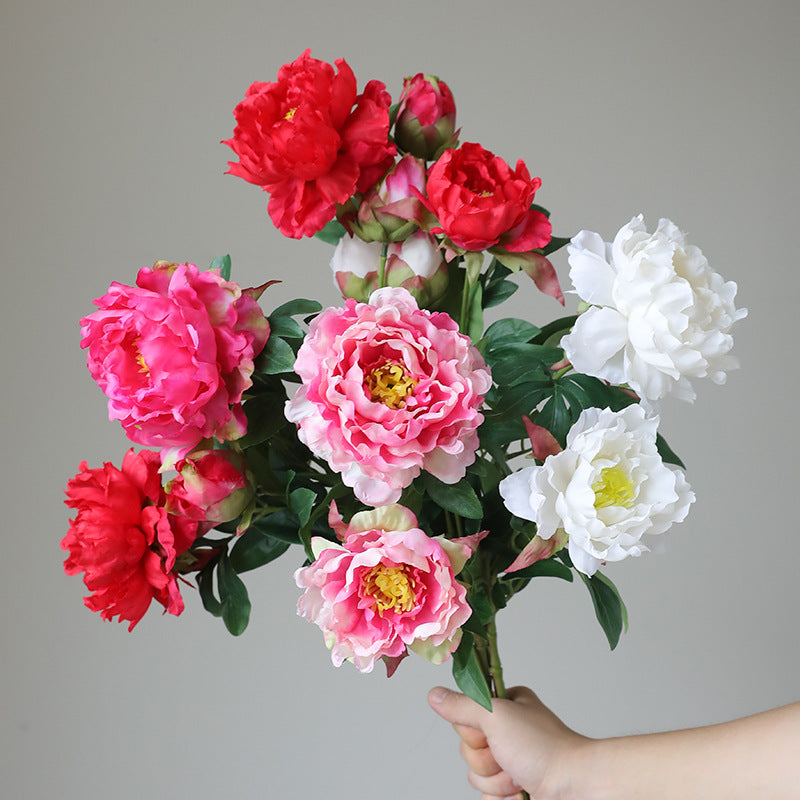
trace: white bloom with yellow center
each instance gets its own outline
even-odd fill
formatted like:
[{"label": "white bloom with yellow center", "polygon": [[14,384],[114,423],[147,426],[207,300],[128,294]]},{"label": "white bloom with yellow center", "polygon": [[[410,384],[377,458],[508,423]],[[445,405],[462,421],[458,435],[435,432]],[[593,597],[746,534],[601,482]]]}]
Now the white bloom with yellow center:
[{"label": "white bloom with yellow center", "polygon": [[640,214],[619,230],[612,244],[604,243],[599,234],[583,230],[573,238],[568,248],[571,280],[579,297],[593,306],[579,316],[572,332],[560,340],[567,357],[576,370],[616,384],[628,384],[650,405],[670,393],[689,402],[696,396],[689,379],[707,377],[720,384],[726,381],[726,372],[739,366],[731,352],[733,341],[730,330],[734,322],[746,316],[747,311],[734,306],[737,287],[712,270],[700,249],[687,243],[685,236],[669,219],[661,219],[655,232],[650,235]]},{"label": "white bloom with yellow center", "polygon": [[649,551],[643,537],[664,533],[674,523],[682,521],[695,497],[680,469],[663,463],[656,447],[657,417],[647,415],[640,405],[634,404],[618,412],[591,408],[583,411],[569,432],[564,450],[546,458],[542,465],[524,468],[504,479],[499,486],[506,506],[516,516],[536,522],[538,536],[546,540],[562,529],[568,536],[568,552],[576,568],[587,575],[592,575],[603,562],[614,562]]}]

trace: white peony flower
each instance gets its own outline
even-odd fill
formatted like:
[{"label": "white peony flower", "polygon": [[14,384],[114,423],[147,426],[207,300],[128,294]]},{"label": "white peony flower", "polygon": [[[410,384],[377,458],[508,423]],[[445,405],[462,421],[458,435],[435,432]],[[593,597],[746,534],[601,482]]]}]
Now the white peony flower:
[{"label": "white peony flower", "polygon": [[647,233],[641,214],[619,230],[612,245],[603,242],[598,234],[584,230],[575,236],[568,247],[571,280],[579,297],[593,306],[579,317],[572,332],[560,341],[574,369],[616,384],[627,383],[648,405],[671,393],[689,402],[696,396],[689,379],[710,376],[715,383],[725,383],[727,371],[738,368],[738,361],[730,353],[734,341],[729,332],[734,322],[746,316],[747,311],[733,306],[737,287],[712,270],[699,248],[687,244],[683,233],[668,219],[661,219],[654,234]]},{"label": "white peony flower", "polygon": [[561,530],[568,535],[568,552],[576,568],[587,575],[592,575],[603,562],[614,562],[649,551],[642,537],[664,533],[673,523],[683,521],[695,497],[680,469],[664,464],[656,448],[657,417],[648,417],[640,405],[634,404],[618,412],[593,408],[584,410],[569,432],[565,449],[546,458],[542,465],[524,468],[504,479],[499,488],[507,509],[517,516],[537,523],[538,537],[547,540]]}]

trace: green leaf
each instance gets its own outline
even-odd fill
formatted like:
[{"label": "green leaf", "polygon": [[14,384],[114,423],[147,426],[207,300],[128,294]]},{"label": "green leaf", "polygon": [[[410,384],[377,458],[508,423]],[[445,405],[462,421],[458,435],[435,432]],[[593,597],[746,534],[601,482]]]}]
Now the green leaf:
[{"label": "green leaf", "polygon": [[591,578],[579,572],[590,593],[596,616],[607,638],[612,651],[617,645],[622,631],[627,630],[628,624],[627,610],[613,582],[597,571]]},{"label": "green leaf", "polygon": [[466,478],[453,485],[444,483],[429,473],[424,473],[424,486],[431,500],[443,509],[459,515],[468,519],[481,519],[483,515],[483,509],[479,498]]},{"label": "green leaf", "polygon": [[573,581],[573,572],[564,564],[551,558],[543,559],[528,567],[505,575],[505,580],[522,578],[527,579],[537,577],[554,577],[571,582]]},{"label": "green leaf", "polygon": [[482,304],[484,309],[499,305],[513,295],[519,289],[519,285],[514,282],[506,280],[502,280],[497,282],[491,283],[485,289],[482,296]]},{"label": "green leaf", "polygon": [[285,394],[271,392],[258,395],[246,401],[242,406],[247,419],[247,433],[237,441],[237,445],[244,449],[262,443],[268,439],[287,423],[283,412],[283,408],[286,398]]},{"label": "green leaf", "polygon": [[488,710],[492,712],[492,699],[490,690],[479,664],[474,648],[474,636],[465,630],[459,646],[453,655],[452,671],[455,682],[461,691],[476,702]]},{"label": "green leaf", "polygon": [[278,336],[270,336],[259,358],[259,367],[261,372],[270,375],[274,375],[293,371],[294,364],[296,359],[294,351],[286,341]]},{"label": "green leaf", "polygon": [[247,627],[251,610],[251,606],[246,587],[236,573],[227,557],[223,555],[218,564],[217,575],[218,588],[222,607],[222,619],[230,633],[236,636],[240,635]]},{"label": "green leaf", "polygon": [[281,509],[259,519],[252,524],[248,530],[256,529],[271,537],[293,544],[297,544],[301,542],[299,535],[300,524],[296,515],[288,509]]},{"label": "green leaf", "polygon": [[262,529],[252,526],[237,539],[230,553],[230,564],[237,573],[242,573],[262,566],[276,559],[289,549],[290,544],[285,541],[271,537]]},{"label": "green leaf", "polygon": [[666,463],[673,464],[685,469],[685,466],[681,459],[675,454],[661,434],[657,434],[656,441],[657,450],[662,459]]},{"label": "green leaf", "polygon": [[541,331],[538,327],[524,320],[515,318],[504,318],[495,322],[487,328],[484,336],[485,348],[487,352],[506,344],[528,342]]},{"label": "green leaf", "polygon": [[315,237],[327,243],[335,246],[346,233],[344,226],[335,219],[331,219],[323,228],[315,234]]},{"label": "green leaf", "polygon": [[322,308],[319,302],[311,300],[299,298],[283,304],[274,310],[271,316],[277,317],[282,316],[308,315],[319,312]]},{"label": "green leaf", "polygon": [[561,338],[560,334],[572,328],[577,318],[577,314],[557,319],[543,327],[539,335],[535,338],[534,342],[538,344],[548,344],[549,339],[557,337]]},{"label": "green leaf", "polygon": [[302,528],[306,525],[310,517],[313,506],[316,500],[316,494],[311,488],[301,487],[291,491],[288,499],[291,510],[296,514]]},{"label": "green leaf", "polygon": [[231,272],[231,255],[217,256],[212,262],[209,268],[210,270],[219,269],[222,279],[228,281],[230,280]]},{"label": "green leaf", "polygon": [[304,338],[305,334],[299,323],[287,315],[276,315],[274,314],[267,318],[270,326],[270,336],[279,336],[287,338]]},{"label": "green leaf", "polygon": [[515,343],[511,342],[495,348],[488,352],[486,359],[491,371],[494,382],[502,386],[512,386],[523,380],[531,378],[535,374],[540,374],[562,357],[562,351],[557,348],[548,347],[520,342]]},{"label": "green leaf", "polygon": [[205,609],[213,615],[219,617],[222,613],[222,605],[214,594],[213,585],[213,577],[215,568],[217,563],[217,559],[212,559],[201,571],[197,573],[196,580],[201,600]]},{"label": "green leaf", "polygon": [[468,597],[470,605],[473,610],[472,618],[480,624],[483,635],[485,639],[486,633],[482,626],[486,625],[491,622],[492,618],[494,617],[495,611],[488,596],[483,591],[478,589],[474,585]]},{"label": "green leaf", "polygon": [[551,239],[545,247],[541,249],[542,254],[546,256],[560,249],[571,241],[570,237],[551,237]]}]

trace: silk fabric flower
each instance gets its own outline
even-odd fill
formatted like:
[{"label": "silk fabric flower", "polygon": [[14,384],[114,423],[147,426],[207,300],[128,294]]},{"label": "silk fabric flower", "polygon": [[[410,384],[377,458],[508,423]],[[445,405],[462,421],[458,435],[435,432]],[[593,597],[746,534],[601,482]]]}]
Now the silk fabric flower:
[{"label": "silk fabric flower", "polygon": [[342,204],[357,191],[364,191],[378,181],[392,164],[397,149],[388,139],[390,97],[381,81],[371,80],[358,95],[355,75],[344,60],[336,60],[337,72],[332,65],[311,57],[307,49],[298,59],[281,67],[275,83],[257,82],[250,86],[244,99],[234,111],[237,123],[233,137],[225,142],[240,159],[229,163],[228,173],[260,186],[270,194],[268,209],[271,219],[284,235],[294,238],[313,235],[334,217],[337,204]]},{"label": "silk fabric flower", "polygon": [[92,594],[84,599],[85,604],[91,611],[99,611],[103,620],[128,620],[131,631],[155,599],[170,614],[179,615],[184,609],[176,572],[176,558],[190,547],[197,535],[198,522],[167,514],[159,470],[161,463],[158,453],[150,451],[135,452],[131,449],[124,457],[121,470],[106,462],[102,468],[88,469],[85,461],[80,466],[80,472],[68,482],[66,505],[78,511],[61,543],[61,548],[70,552],[63,566],[68,575],[84,573],[84,583]]},{"label": "silk fabric flower", "polygon": [[216,271],[200,272],[195,265],[160,262],[139,272],[135,288],[114,282],[106,295],[94,301],[99,310],[81,320],[82,347],[88,349],[87,363],[90,373],[108,398],[109,419],[119,419],[129,439],[141,445],[175,448],[177,454],[184,454],[203,439],[213,437],[226,441],[241,437],[246,431],[246,420],[241,407],[242,394],[251,384],[255,356],[261,351],[268,337],[269,326],[257,302],[233,282],[223,280]]},{"label": "silk fabric flower", "polygon": [[348,299],[344,308],[327,308],[316,317],[298,353],[295,369],[303,384],[286,406],[286,418],[298,424],[298,437],[317,455],[323,457],[362,502],[376,507],[398,501],[402,490],[424,469],[446,483],[453,484],[465,475],[466,467],[474,461],[478,442],[477,429],[483,418],[478,410],[492,380],[480,354],[448,315],[421,310],[406,289],[387,287],[374,292],[368,305]]},{"label": "silk fabric flower", "polygon": [[[499,488],[506,506],[512,514],[537,523],[538,534],[528,547],[541,549],[541,542],[563,532],[568,536],[568,552],[576,568],[587,575],[592,575],[604,561],[617,562],[629,556],[638,556],[649,549],[642,537],[661,534],[685,518],[695,497],[680,469],[664,464],[656,448],[658,417],[648,417],[640,405],[634,404],[618,412],[593,408],[584,410],[568,433],[565,449],[546,458],[541,466],[526,467],[502,480]],[[524,550],[511,569],[531,562]]]},{"label": "silk fabric flower", "polygon": [[332,662],[337,666],[350,659],[361,672],[371,672],[377,659],[398,660],[410,650],[437,664],[447,659],[460,642],[461,628],[472,612],[466,600],[466,589],[455,578],[472,551],[466,540],[449,541],[441,537],[431,538],[418,528],[415,515],[403,506],[392,505],[356,514],[341,530],[342,545],[315,536],[312,540],[315,562],[295,572],[296,585],[305,590],[298,603],[298,613],[319,626],[331,651]]},{"label": "silk fabric flower", "polygon": [[519,160],[513,171],[505,161],[476,143],[465,143],[456,149],[449,149],[428,169],[427,196],[421,199],[426,208],[435,216],[439,224],[431,228],[432,232],[446,235],[454,245],[467,251],[478,251],[498,246],[508,252],[521,253],[544,247],[551,239],[551,224],[542,212],[531,208],[536,191],[541,185],[541,179],[531,177],[523,161]]},{"label": "silk fabric flower", "polygon": [[579,296],[593,306],[578,317],[572,332],[560,340],[567,357],[576,370],[616,384],[626,383],[650,405],[670,394],[691,402],[696,395],[689,379],[709,376],[715,383],[725,383],[726,372],[739,366],[737,359],[730,354],[734,342],[730,332],[733,323],[746,316],[746,310],[735,308],[736,283],[726,281],[710,267],[700,249],[687,243],[685,235],[668,219],[661,219],[654,233],[648,233],[641,214],[622,227],[611,244],[606,244],[597,233],[581,230],[568,247],[571,279]]}]

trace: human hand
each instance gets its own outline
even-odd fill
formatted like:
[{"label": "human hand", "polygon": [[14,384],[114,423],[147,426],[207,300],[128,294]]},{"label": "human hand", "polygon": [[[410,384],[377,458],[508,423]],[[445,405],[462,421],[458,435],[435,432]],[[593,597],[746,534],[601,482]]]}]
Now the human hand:
[{"label": "human hand", "polygon": [[575,769],[575,761],[590,740],[569,729],[526,687],[515,687],[509,690],[506,699],[494,699],[491,713],[464,695],[441,687],[430,690],[428,701],[434,711],[451,723],[461,739],[460,751],[469,768],[468,779],[471,785],[482,793],[482,800],[519,800],[523,788],[536,800],[548,800],[563,796],[570,786]]}]

